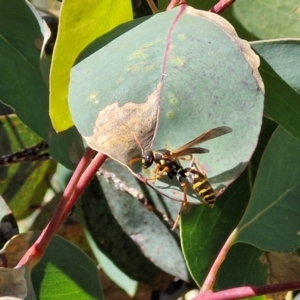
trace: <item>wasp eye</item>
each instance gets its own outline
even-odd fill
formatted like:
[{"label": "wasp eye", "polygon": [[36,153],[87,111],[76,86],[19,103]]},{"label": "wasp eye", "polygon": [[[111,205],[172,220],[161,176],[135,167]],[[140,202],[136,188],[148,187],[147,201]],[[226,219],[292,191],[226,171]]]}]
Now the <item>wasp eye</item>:
[{"label": "wasp eye", "polygon": [[144,158],[142,160],[143,167],[146,169],[150,167],[152,165],[154,157],[153,156],[153,152],[151,151],[146,151],[145,154]]}]

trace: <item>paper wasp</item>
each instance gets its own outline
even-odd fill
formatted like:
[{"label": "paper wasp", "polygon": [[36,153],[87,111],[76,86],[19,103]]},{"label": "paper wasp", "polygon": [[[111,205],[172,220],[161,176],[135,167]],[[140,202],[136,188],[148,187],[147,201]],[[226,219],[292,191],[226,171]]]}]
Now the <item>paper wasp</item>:
[{"label": "paper wasp", "polygon": [[[192,154],[206,153],[210,151],[200,147],[193,147],[193,146],[218,137],[231,132],[231,128],[226,126],[222,126],[211,129],[205,132],[199,136],[180,147],[174,150],[161,149],[154,151],[151,150],[143,151],[142,157],[131,159],[130,164],[140,160],[141,160],[143,168],[146,169],[150,167],[153,163],[157,163],[154,170],[154,177],[148,180],[155,180],[161,178],[166,173],[170,179],[176,177],[183,189],[184,197],[181,210],[187,202],[187,186],[183,179],[187,180],[195,191],[205,203],[212,207],[215,202],[217,194],[209,182],[204,171],[199,163],[195,169],[194,159],[191,166],[187,168],[183,168],[179,160],[192,160]],[[178,217],[173,227],[175,226],[178,221]],[[185,156],[189,156],[189,158],[185,158]]]}]

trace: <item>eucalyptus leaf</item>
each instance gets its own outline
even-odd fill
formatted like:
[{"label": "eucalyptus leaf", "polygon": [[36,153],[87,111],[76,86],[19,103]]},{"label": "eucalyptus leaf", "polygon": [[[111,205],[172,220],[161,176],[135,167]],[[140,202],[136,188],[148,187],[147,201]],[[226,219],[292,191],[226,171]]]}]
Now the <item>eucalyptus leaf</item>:
[{"label": "eucalyptus leaf", "polygon": [[[254,0],[250,2],[246,0],[235,1],[233,8],[233,14],[238,22],[246,29],[252,33],[258,39],[266,39],[287,38],[285,37],[295,38],[300,37],[299,32],[300,28],[299,19],[299,2],[296,0],[280,1],[282,0],[275,0],[271,2],[267,1]],[[274,19],[275,14],[276,18]]]},{"label": "eucalyptus leaf", "polygon": [[67,97],[68,99],[69,78],[70,70],[80,52],[90,43],[95,39],[100,36],[111,30],[118,25],[132,19],[132,9],[130,0],[90,0],[88,4],[84,2],[70,1],[67,0],[63,2],[60,12],[59,29],[58,36],[52,59],[52,65],[50,79],[50,114],[54,128],[59,132],[65,130],[74,125],[69,110]]},{"label": "eucalyptus leaf", "polygon": [[299,94],[300,88],[299,82],[300,78],[299,66],[300,44],[300,40],[294,39],[288,39],[284,40],[276,40],[257,42],[250,44],[261,57],[261,62],[260,71],[266,87],[266,91],[265,112],[274,120],[288,131],[300,141],[300,92]]},{"label": "eucalyptus leaf", "polygon": [[[127,170],[122,166],[114,162],[110,162],[104,166],[113,173],[109,176],[115,177],[117,173],[117,178],[112,180],[111,184],[107,183],[104,178],[99,178],[102,186],[102,190],[95,181],[84,194],[82,204],[88,229],[101,250],[106,255],[124,272],[132,278],[146,282],[152,285],[158,280],[162,280],[161,284],[172,277],[164,275],[160,269],[172,275],[188,281],[189,277],[176,237],[175,233],[170,231],[170,225],[164,222],[161,210],[165,207],[166,209],[166,204],[159,203],[163,199],[157,199],[156,209],[149,209],[150,206],[144,207],[140,201],[124,190],[126,185],[140,193],[144,192],[139,186],[135,177]],[[179,211],[180,204],[166,198],[167,203],[171,202],[178,205],[175,211],[175,217]],[[151,202],[160,195],[156,196],[150,189],[151,196],[149,195]],[[121,189],[121,191],[116,190],[114,186],[114,181]],[[119,180],[123,177],[124,182]],[[165,214],[169,213],[168,209]]]},{"label": "eucalyptus leaf", "polygon": [[238,230],[236,242],[245,242],[265,251],[282,252],[291,252],[299,247],[299,234],[300,220],[299,209],[300,175],[300,142],[281,127],[279,127],[274,133],[263,155],[255,181],[249,204],[238,226]]},{"label": "eucalyptus leaf", "polygon": [[1,54],[0,61],[1,68],[0,79],[0,99],[6,104],[12,107],[15,111],[19,118],[37,134],[49,143],[52,156],[70,169],[74,168],[83,153],[83,148],[82,141],[76,129],[72,128],[62,134],[57,134],[54,130],[51,123],[49,115],[49,100],[48,79],[47,75],[50,69],[50,64],[42,54],[44,41],[48,37],[44,37],[45,25],[38,13],[33,13],[34,8],[26,2],[22,0],[18,0],[6,1],[0,0],[1,11],[0,28],[2,39],[0,39],[0,50]]},{"label": "eucalyptus leaf", "polygon": [[[142,155],[142,150],[167,148],[172,150],[179,147],[206,131],[219,126],[227,126],[233,128],[231,133],[208,142],[203,146],[211,152],[201,156],[201,164],[212,184],[217,190],[222,189],[238,177],[247,164],[256,146],[262,118],[264,89],[258,70],[259,60],[246,42],[239,39],[230,24],[217,15],[201,11],[197,11],[190,7],[183,6],[170,11],[158,14],[117,38],[107,45],[79,62],[72,68],[69,95],[69,102],[74,122],[81,133],[91,147],[106,154],[129,168],[131,159]],[[183,199],[182,191],[176,179],[170,182],[166,175],[156,181],[155,188],[162,193],[179,201]],[[198,196],[190,190],[189,201],[199,201]],[[140,164],[133,168],[135,174],[140,171]],[[153,177],[149,171],[143,173],[143,177]],[[184,166],[189,165],[183,161]]]}]

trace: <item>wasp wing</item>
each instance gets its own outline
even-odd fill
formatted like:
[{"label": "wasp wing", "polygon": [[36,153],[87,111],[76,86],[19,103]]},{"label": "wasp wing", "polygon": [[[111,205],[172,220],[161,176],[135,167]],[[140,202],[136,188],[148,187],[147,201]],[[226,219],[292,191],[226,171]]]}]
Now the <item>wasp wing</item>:
[{"label": "wasp wing", "polygon": [[192,147],[184,149],[179,152],[173,153],[175,152],[171,152],[171,156],[175,157],[184,156],[192,154],[196,154],[197,153],[199,154],[204,153],[208,153],[209,151],[209,150],[204,148],[198,147]]},{"label": "wasp wing", "polygon": [[[200,143],[210,140],[228,133],[232,132],[232,128],[225,126],[220,126],[222,127],[217,127],[209,130],[205,132],[196,138],[192,140],[184,145],[176,149],[171,152],[171,156],[175,157],[187,155],[194,153],[205,153],[210,152],[206,149],[202,148],[191,148],[193,146]],[[191,152],[191,149],[195,150],[194,152]],[[195,149],[199,149],[199,151],[198,151]]]}]

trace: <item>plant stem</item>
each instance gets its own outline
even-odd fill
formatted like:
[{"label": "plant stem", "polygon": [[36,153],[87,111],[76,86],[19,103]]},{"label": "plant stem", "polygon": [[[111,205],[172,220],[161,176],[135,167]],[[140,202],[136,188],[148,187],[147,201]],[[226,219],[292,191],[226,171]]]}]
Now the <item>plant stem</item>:
[{"label": "plant stem", "polygon": [[185,4],[187,3],[183,0],[171,0],[169,4],[166,9],[166,11],[170,10],[181,4]]},{"label": "plant stem", "polygon": [[153,14],[159,13],[159,10],[153,1],[154,0],[147,0],[147,2]]},{"label": "plant stem", "polygon": [[57,229],[74,205],[76,201],[93,177],[99,168],[103,163],[107,157],[107,156],[101,153],[98,153],[91,163],[92,156],[97,152],[89,148],[88,148],[78,165],[73,175],[64,192],[52,218],[37,240],[27,251],[18,263],[17,267],[20,267],[26,264],[28,267],[33,268],[37,264],[44,254],[51,240]]},{"label": "plant stem", "polygon": [[230,6],[236,1],[234,0],[220,0],[217,4],[213,6],[214,7],[209,10],[209,11],[213,13],[219,14],[229,7]]},{"label": "plant stem", "polygon": [[295,281],[291,282],[270,285],[264,286],[253,286],[239,287],[221,291],[216,293],[208,292],[204,294],[200,294],[192,300],[233,300],[246,298],[258,296],[263,295],[271,294],[296,290],[300,290],[300,281]]},{"label": "plant stem", "polygon": [[199,295],[207,293],[208,291],[212,291],[215,281],[216,275],[227,254],[233,243],[235,239],[237,231],[236,227],[232,232],[228,238],[220,251],[209,272],[206,278],[200,291]]}]

